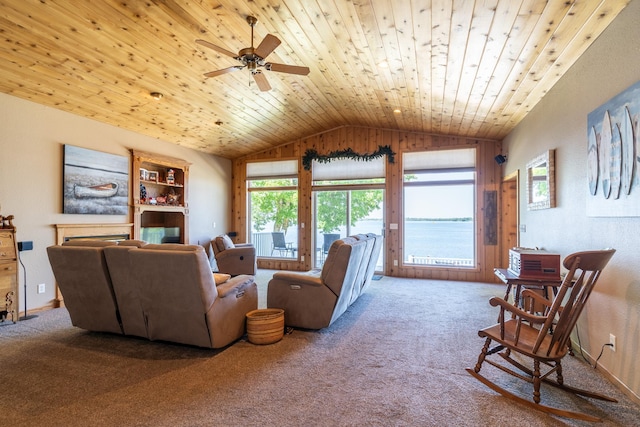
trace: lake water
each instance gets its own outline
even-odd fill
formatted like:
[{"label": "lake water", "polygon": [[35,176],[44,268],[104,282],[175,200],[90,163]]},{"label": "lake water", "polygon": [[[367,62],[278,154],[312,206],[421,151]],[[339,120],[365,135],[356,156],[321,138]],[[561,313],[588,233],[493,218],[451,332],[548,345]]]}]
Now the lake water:
[{"label": "lake water", "polygon": [[408,255],[421,256],[430,256],[448,258],[454,258],[473,259],[474,251],[474,224],[470,221],[466,222],[446,221],[410,221],[405,224],[405,259]]},{"label": "lake water", "polygon": [[[405,226],[404,259],[408,259],[409,255],[420,257],[432,256],[430,257],[473,259],[474,253],[474,225],[472,221],[406,221]],[[382,222],[377,220],[361,221],[357,227],[352,227],[352,234],[371,232],[381,233]]]},{"label": "lake water", "polygon": [[[406,221],[405,228],[404,257],[406,261],[410,256],[425,257],[473,259],[474,255],[474,239],[475,233],[473,221]],[[381,234],[383,224],[381,220],[363,220],[350,229],[350,234],[369,233]],[[297,242],[296,228],[289,228],[285,239],[290,242]],[[268,235],[268,250],[265,246],[263,256],[270,256],[270,233],[264,233]],[[337,231],[342,236],[346,236],[346,226]],[[317,237],[317,242],[323,242],[323,236],[319,233]],[[387,231],[392,233],[397,231]]]}]

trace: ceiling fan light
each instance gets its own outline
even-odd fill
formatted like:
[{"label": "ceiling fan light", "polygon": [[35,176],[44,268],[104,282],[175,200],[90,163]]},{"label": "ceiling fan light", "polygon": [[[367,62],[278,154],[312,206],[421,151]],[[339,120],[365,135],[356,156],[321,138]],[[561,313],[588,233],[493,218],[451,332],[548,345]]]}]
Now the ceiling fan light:
[{"label": "ceiling fan light", "polygon": [[163,98],[163,94],[159,92],[150,92],[150,96],[155,100],[158,101],[162,99]]}]

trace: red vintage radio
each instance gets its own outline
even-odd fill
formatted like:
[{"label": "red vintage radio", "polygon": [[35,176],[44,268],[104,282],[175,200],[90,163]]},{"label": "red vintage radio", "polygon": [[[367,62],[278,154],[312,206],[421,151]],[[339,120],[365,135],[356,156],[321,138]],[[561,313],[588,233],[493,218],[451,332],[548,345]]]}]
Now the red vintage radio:
[{"label": "red vintage radio", "polygon": [[509,265],[508,270],[512,273],[522,278],[560,280],[560,255],[548,252],[544,250],[523,248],[514,248],[509,250]]}]

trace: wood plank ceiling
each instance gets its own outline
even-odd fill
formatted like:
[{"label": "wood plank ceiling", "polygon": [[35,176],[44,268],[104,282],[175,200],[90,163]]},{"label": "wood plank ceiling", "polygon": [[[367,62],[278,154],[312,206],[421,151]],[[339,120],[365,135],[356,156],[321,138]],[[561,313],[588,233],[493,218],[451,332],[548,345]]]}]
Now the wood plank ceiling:
[{"label": "wood plank ceiling", "polygon": [[[319,0],[0,0],[0,91],[194,149],[229,158],[267,149],[288,141],[344,125],[356,125],[493,139],[501,139],[526,115],[627,4],[629,0]],[[310,67],[308,77],[264,70],[272,91],[260,92],[247,69],[206,79],[203,73],[240,64],[236,60],[194,43],[201,38],[234,53],[251,45],[251,29],[245,20],[248,15],[256,16],[255,47],[269,33],[283,41],[267,58],[271,62]],[[149,97],[153,90],[165,94],[159,102]]]}]

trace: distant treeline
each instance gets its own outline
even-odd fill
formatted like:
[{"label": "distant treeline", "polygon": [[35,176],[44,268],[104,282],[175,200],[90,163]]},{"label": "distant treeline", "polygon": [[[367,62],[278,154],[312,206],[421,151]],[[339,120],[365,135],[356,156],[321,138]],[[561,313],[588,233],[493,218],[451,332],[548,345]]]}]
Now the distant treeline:
[{"label": "distant treeline", "polygon": [[424,221],[433,222],[437,221],[444,222],[468,222],[474,220],[470,217],[464,217],[462,218],[408,218],[405,220],[410,221]]}]

